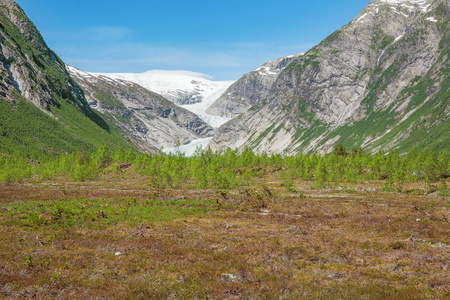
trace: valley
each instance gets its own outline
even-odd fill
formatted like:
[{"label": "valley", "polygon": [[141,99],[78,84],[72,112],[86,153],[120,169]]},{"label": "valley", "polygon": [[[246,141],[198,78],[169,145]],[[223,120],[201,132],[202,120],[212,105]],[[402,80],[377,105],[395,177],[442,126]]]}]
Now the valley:
[{"label": "valley", "polygon": [[[419,195],[382,192],[383,181],[364,181],[346,184],[346,189],[316,190],[313,181],[293,180],[287,189],[277,170],[255,177],[251,183],[227,190],[201,189],[185,186],[175,187],[149,187],[149,177],[136,174],[133,167],[115,174],[103,175],[92,181],[75,181],[62,177],[49,180],[27,180],[21,183],[0,184],[0,259],[2,266],[0,273],[0,296],[8,299],[29,298],[110,298],[183,299],[198,298],[221,299],[309,299],[314,298],[329,299],[370,298],[421,299],[425,298],[444,299],[450,295],[449,276],[450,225],[449,198],[437,194]],[[422,189],[422,183],[406,184],[405,189]]]},{"label": "valley", "polygon": [[[23,9],[14,0],[0,0],[0,299],[409,299],[449,299],[450,295],[450,5],[448,0],[372,0],[354,19],[305,52],[297,47],[247,42],[203,42],[198,62],[189,49],[174,50],[169,40],[145,49],[147,59],[127,57],[142,45],[130,40],[141,32],[152,38],[171,37],[160,23],[150,28],[92,27],[82,29],[83,37],[70,36],[79,43],[90,39],[93,48],[104,42],[108,49],[102,55],[117,53],[129,63],[155,62],[153,51],[164,54],[162,59],[185,66],[192,61],[231,70],[244,62],[231,55],[218,55],[214,61],[206,50],[231,44],[257,56],[257,49],[271,45],[270,53],[291,50],[264,63],[235,80],[218,81],[203,73],[178,70],[152,70],[140,73],[88,72],[67,64],[49,46]],[[139,21],[154,22],[165,4],[160,1],[144,18],[132,17]],[[182,25],[199,37],[209,22],[194,30],[195,17]],[[136,2],[120,7],[120,18],[110,22],[119,24],[126,10]],[[176,10],[171,8],[165,19],[176,23]],[[76,54],[69,44],[59,49]],[[292,13],[283,6],[283,17]],[[80,1],[70,12],[82,7]]]}]

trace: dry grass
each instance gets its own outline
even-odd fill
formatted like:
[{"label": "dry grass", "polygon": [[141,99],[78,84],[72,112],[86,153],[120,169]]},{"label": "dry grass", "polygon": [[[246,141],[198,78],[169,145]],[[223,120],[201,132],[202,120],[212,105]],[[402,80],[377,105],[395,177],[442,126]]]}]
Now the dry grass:
[{"label": "dry grass", "polygon": [[[332,299],[448,299],[450,295],[450,198],[436,196],[420,196],[372,191],[334,190],[311,190],[312,182],[293,182],[294,192],[288,192],[275,177],[262,178],[259,183],[238,191],[188,190],[157,190],[149,188],[147,178],[125,175],[106,180],[80,183],[70,182],[63,178],[43,183],[30,182],[0,186],[0,298],[111,299]],[[381,183],[361,184],[361,186],[380,189]],[[150,205],[156,206],[154,212],[145,210]],[[55,207],[66,207],[70,207],[57,213]]]}]

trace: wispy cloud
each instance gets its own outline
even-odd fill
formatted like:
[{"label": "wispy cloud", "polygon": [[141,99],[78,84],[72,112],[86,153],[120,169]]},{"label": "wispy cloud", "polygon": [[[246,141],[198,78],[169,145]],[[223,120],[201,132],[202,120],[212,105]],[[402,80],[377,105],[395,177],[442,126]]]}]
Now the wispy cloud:
[{"label": "wispy cloud", "polygon": [[[217,79],[237,79],[246,73],[258,67],[267,61],[284,56],[301,52],[310,49],[314,44],[294,45],[274,45],[251,42],[235,42],[225,43],[220,47],[198,47],[156,46],[140,43],[130,43],[122,42],[83,46],[87,44],[58,47],[57,51],[66,62],[87,71],[98,72],[142,72],[153,69],[171,69],[195,71],[211,75]],[[127,32],[118,30],[118,36]],[[98,33],[102,33],[101,29]]]}]

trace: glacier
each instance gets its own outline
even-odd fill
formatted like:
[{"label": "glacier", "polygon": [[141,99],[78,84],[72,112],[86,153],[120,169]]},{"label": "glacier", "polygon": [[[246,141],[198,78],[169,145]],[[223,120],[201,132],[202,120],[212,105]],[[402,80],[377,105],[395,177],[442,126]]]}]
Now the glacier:
[{"label": "glacier", "polygon": [[[86,73],[85,76],[90,75],[96,77],[109,78],[113,80],[123,80],[135,83],[153,92],[160,94],[168,100],[194,113],[205,122],[216,129],[230,120],[231,118],[217,116],[206,113],[206,109],[216,101],[235,81],[214,81],[211,76],[204,74],[195,72],[180,70],[151,70],[143,73]],[[164,153],[182,153],[187,156],[192,156],[198,148],[204,150],[212,139],[211,137],[192,140],[189,144],[178,147],[163,149]]]},{"label": "glacier", "polygon": [[207,138],[199,139],[191,141],[189,144],[180,146],[178,147],[170,148],[166,148],[161,151],[165,152],[163,153],[177,155],[175,154],[181,153],[189,157],[189,156],[193,156],[197,150],[198,149],[205,150],[206,148],[209,144],[213,137],[209,137]]}]

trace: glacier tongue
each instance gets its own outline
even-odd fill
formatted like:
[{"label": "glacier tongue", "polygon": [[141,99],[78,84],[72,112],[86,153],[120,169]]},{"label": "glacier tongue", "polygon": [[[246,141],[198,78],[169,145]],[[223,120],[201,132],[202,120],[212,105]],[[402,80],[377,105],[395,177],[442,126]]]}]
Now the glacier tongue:
[{"label": "glacier tongue", "polygon": [[173,154],[182,153],[187,156],[193,156],[198,148],[202,150],[204,150],[209,144],[213,137],[208,137],[210,138],[206,138],[194,140],[189,143],[189,144],[178,147],[170,148],[166,148],[162,150],[164,153],[169,154]]},{"label": "glacier tongue", "polygon": [[213,115],[206,113],[206,109],[216,101],[228,88],[232,84],[227,84],[230,82],[226,82],[226,84],[222,84],[217,90],[210,94],[205,96],[202,102],[180,106],[196,114],[204,121],[210,125],[214,128],[218,128],[222,125],[230,120],[231,118],[222,117]]},{"label": "glacier tongue", "polygon": [[102,76],[114,79],[126,80],[137,84],[153,92],[158,93],[170,101],[198,115],[204,121],[216,129],[231,119],[210,115],[205,112],[208,107],[217,100],[234,81],[212,81],[210,76],[200,73],[185,71],[152,70],[142,73],[89,73],[94,76]]},{"label": "glacier tongue", "polygon": [[[220,97],[234,81],[213,81],[210,76],[200,73],[185,71],[152,70],[142,73],[86,73],[96,77],[109,78],[116,80],[123,80],[135,83],[153,92],[160,94],[168,100],[196,114],[205,122],[214,128],[218,128],[231,119],[229,118],[212,115],[206,113],[206,109]],[[162,150],[166,153],[172,153],[181,152],[188,156],[193,155],[198,147],[205,149],[213,137],[208,138],[203,138],[191,141],[189,144],[174,148],[169,148]]]}]

